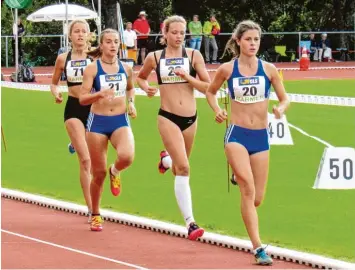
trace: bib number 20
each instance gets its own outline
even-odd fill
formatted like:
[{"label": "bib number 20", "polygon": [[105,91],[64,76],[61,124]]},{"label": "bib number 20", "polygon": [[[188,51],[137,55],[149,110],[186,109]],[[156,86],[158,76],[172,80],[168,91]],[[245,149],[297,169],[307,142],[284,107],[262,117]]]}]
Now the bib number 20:
[{"label": "bib number 20", "polygon": [[243,87],[242,90],[244,91],[243,96],[256,96],[257,92],[257,88],[254,86],[250,86],[252,87]]}]

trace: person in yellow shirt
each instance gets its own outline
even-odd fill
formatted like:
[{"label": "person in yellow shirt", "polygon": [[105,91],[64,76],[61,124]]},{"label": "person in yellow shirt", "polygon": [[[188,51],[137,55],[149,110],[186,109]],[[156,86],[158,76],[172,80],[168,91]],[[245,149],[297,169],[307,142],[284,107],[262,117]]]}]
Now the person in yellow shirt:
[{"label": "person in yellow shirt", "polygon": [[211,63],[214,64],[218,64],[217,60],[218,48],[215,36],[219,34],[220,32],[220,26],[214,15],[210,15],[210,20],[205,22],[203,28],[204,39],[205,57],[206,63],[211,61],[210,60],[210,46],[212,45],[213,52],[212,55],[212,59]]}]

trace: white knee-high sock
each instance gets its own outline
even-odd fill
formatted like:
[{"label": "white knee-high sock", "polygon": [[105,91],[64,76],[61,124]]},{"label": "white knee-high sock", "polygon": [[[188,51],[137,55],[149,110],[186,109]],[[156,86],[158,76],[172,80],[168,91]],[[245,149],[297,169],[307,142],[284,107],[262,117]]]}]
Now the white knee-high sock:
[{"label": "white knee-high sock", "polygon": [[163,158],[162,159],[162,163],[165,168],[168,169],[172,167],[172,160],[169,154],[168,156],[167,156]]},{"label": "white knee-high sock", "polygon": [[187,226],[192,222],[194,222],[194,219],[192,209],[192,205],[191,192],[189,184],[189,176],[176,176],[175,179],[175,195],[181,212],[185,220]]}]

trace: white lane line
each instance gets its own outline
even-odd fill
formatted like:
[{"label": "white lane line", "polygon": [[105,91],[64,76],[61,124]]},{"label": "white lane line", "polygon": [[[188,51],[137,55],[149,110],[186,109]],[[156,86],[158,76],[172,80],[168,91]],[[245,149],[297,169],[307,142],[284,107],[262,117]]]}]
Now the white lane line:
[{"label": "white lane line", "polygon": [[295,129],[301,133],[302,134],[309,137],[314,139],[328,147],[334,147],[331,145],[327,142],[315,136],[313,136],[309,134],[300,128],[297,127],[289,123],[289,126]]},{"label": "white lane line", "polygon": [[1,231],[5,233],[23,238],[37,242],[48,245],[63,249],[77,253],[85,255],[99,259],[103,260],[108,261],[126,266],[131,267],[137,269],[146,270],[148,269],[134,264],[133,264],[117,260],[102,256],[87,252],[71,248],[53,243],[34,238],[20,234],[1,229]]}]

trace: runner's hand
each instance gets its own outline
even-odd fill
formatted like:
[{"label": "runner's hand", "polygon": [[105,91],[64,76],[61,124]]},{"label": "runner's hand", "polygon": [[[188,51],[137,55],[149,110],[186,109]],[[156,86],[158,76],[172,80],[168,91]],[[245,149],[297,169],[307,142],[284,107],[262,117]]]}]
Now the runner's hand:
[{"label": "runner's hand", "polygon": [[273,107],[273,112],[275,116],[276,119],[281,119],[283,117],[284,111],[284,110],[279,107],[275,105]]},{"label": "runner's hand", "polygon": [[110,100],[112,100],[114,98],[115,94],[115,92],[113,88],[111,89],[112,88],[108,89],[100,90],[99,95],[102,98],[106,98]]},{"label": "runner's hand", "polygon": [[152,97],[157,93],[158,89],[156,87],[148,86],[148,89],[146,91],[148,97]]},{"label": "runner's hand", "polygon": [[62,94],[61,92],[56,92],[55,97],[54,95],[55,99],[55,102],[58,104],[62,103],[63,99]]},{"label": "runner's hand", "polygon": [[128,115],[133,119],[135,119],[137,116],[137,114],[135,106],[133,102],[129,102],[128,107]]},{"label": "runner's hand", "polygon": [[227,120],[228,116],[227,112],[225,111],[227,110],[221,109],[216,113],[215,117],[215,121],[218,123],[221,123],[226,120]]},{"label": "runner's hand", "polygon": [[187,73],[181,68],[176,68],[174,71],[175,74],[185,80],[186,80],[187,76]]}]

